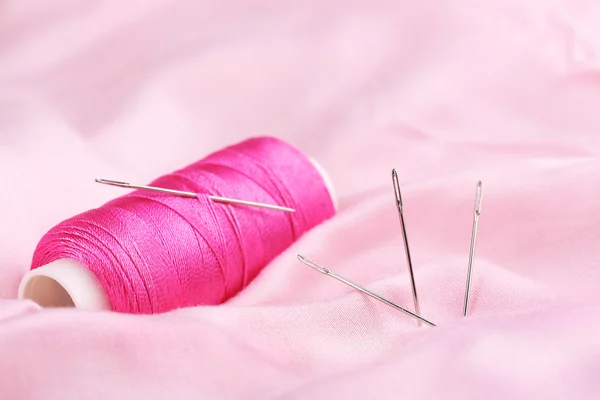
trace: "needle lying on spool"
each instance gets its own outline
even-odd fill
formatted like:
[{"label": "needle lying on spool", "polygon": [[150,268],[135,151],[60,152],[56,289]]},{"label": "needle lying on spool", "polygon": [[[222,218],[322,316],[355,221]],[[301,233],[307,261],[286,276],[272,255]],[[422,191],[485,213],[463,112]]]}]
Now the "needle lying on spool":
[{"label": "needle lying on spool", "polygon": [[[172,194],[184,197],[198,198],[198,194],[191,192],[170,189],[150,186],[133,184],[119,181],[104,179],[96,179],[95,181],[102,184],[126,188],[146,190]],[[217,202],[250,206],[288,212],[295,212],[295,209],[287,207],[249,201],[228,198],[224,197],[209,195],[208,197],[213,201]]]},{"label": "needle lying on spool", "polygon": [[422,322],[430,326],[436,326],[435,324],[412,312],[394,303],[359,285],[341,276],[311,260],[301,255],[298,255],[298,259],[303,263],[308,266],[345,284],[373,298]]}]

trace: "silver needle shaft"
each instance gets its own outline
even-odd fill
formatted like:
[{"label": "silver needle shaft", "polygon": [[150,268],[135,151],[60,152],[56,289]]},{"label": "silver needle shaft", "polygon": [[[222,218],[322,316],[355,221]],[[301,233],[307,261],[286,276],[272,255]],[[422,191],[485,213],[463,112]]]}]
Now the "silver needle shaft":
[{"label": "silver needle shaft", "polygon": [[[130,184],[132,183],[105,179],[96,179],[95,181],[98,183],[125,188],[145,190],[154,191],[192,198],[199,198],[196,193],[170,189],[144,185]],[[208,195],[211,200],[217,202],[250,206],[288,212],[295,212],[295,209],[287,207],[250,201],[227,198],[218,196]]]},{"label": "silver needle shaft", "polygon": [[420,307],[417,292],[412,261],[409,246],[403,213],[403,206],[398,175],[396,169],[392,169],[392,178],[395,196],[396,204],[398,210],[400,223],[401,227],[402,235],[409,272],[414,304],[416,314],[420,314]]},{"label": "silver needle shaft", "polygon": [[468,271],[466,285],[465,299],[463,313],[464,316],[467,316],[468,310],[470,291],[472,271],[474,262],[474,257],[477,233],[479,217],[481,212],[481,207],[483,192],[483,188],[482,183],[480,180],[477,185],[475,202],[474,209],[474,214],[472,232],[468,266]]},{"label": "silver needle shaft", "polygon": [[298,255],[298,259],[303,263],[308,266],[345,284],[377,300],[422,322],[430,326],[436,326],[435,324],[412,312],[394,303],[359,285],[341,276],[311,260],[301,255]]}]

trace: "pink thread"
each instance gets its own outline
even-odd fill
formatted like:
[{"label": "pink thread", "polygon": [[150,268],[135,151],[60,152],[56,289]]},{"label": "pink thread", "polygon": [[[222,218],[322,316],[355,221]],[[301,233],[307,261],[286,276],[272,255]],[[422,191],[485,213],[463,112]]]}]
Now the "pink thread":
[{"label": "pink thread", "polygon": [[146,191],[136,191],[60,223],[42,238],[34,254],[32,269],[62,258],[73,259],[88,267],[98,278],[114,310],[129,313],[158,313],[189,306],[218,304],[227,300],[248,285],[261,269],[308,230],[334,215],[334,207],[329,193],[321,176],[306,156],[288,144],[274,138],[254,138],[215,153],[196,163],[154,181],[154,186],[287,206],[295,208],[295,214],[252,207],[216,203],[203,196],[196,199]]}]

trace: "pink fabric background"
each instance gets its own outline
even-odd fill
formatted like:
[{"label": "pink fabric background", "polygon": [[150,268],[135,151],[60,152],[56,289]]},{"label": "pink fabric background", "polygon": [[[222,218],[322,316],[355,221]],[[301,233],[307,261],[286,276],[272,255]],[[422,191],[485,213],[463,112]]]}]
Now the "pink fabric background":
[{"label": "pink fabric background", "polygon": [[[598,398],[600,394],[600,211],[600,3],[594,0],[472,1],[232,1],[144,1],[10,0],[0,5],[0,299],[0,397],[5,399],[126,398],[436,398]],[[92,182],[98,176],[147,181],[246,137],[266,134],[284,138],[320,161],[332,176],[339,202],[339,216],[310,233],[270,265],[247,290],[223,306],[181,310],[160,316],[135,316],[65,310],[41,311],[30,303],[13,300],[40,235],[59,221],[121,194]],[[390,175],[391,167],[400,169],[408,229],[424,315],[440,325],[436,329],[416,328],[413,321],[296,262],[300,252],[408,307],[411,299]],[[485,192],[475,270],[471,317],[460,319],[476,180],[484,180]]]}]

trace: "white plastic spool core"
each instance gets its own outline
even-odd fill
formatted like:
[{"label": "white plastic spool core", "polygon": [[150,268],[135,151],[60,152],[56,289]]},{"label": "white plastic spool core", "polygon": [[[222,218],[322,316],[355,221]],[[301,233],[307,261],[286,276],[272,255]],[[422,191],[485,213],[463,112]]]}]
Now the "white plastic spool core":
[{"label": "white plastic spool core", "polygon": [[[86,310],[111,310],[111,306],[102,287],[94,274],[82,264],[74,260],[68,259],[61,259],[27,272],[21,280],[18,291],[18,299],[30,299],[43,307],[74,307]],[[328,175],[321,165],[314,160],[310,159],[316,169],[320,173],[333,201],[334,208],[338,209],[332,183]]]},{"label": "white plastic spool core", "polygon": [[22,299],[31,299],[43,307],[74,307],[89,310],[110,310],[111,306],[96,276],[87,268],[77,261],[69,259],[60,259],[26,273],[19,286],[18,297]]}]

